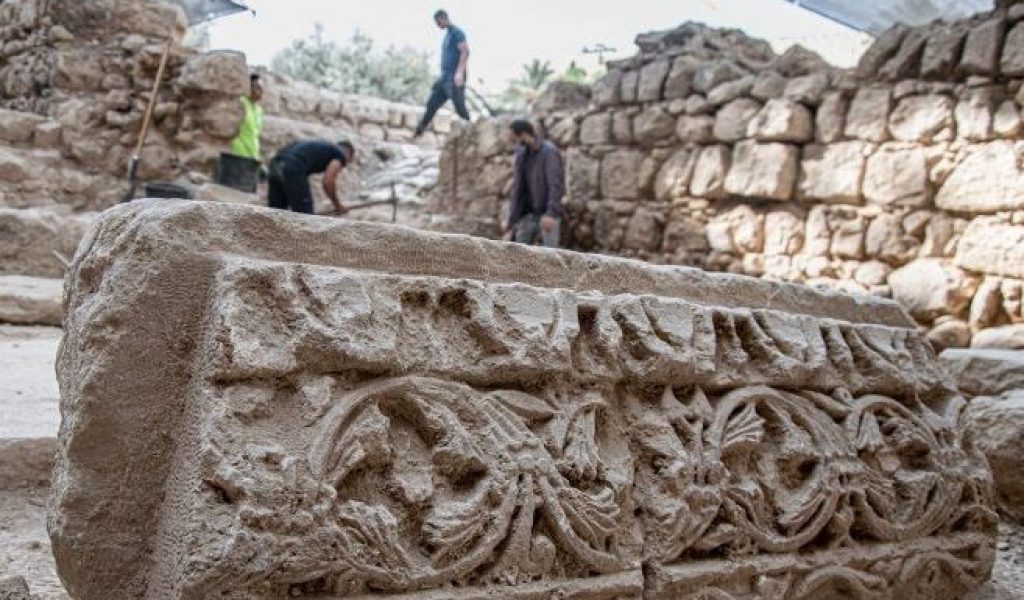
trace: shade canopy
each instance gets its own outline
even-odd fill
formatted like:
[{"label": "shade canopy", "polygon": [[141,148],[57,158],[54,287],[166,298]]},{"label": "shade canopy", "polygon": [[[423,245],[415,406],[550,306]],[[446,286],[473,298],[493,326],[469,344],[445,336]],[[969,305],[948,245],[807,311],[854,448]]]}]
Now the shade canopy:
[{"label": "shade canopy", "polygon": [[174,3],[184,7],[190,26],[203,22],[219,18],[240,12],[251,10],[245,4],[231,0],[170,0]]},{"label": "shade canopy", "polygon": [[935,19],[953,20],[965,17],[978,12],[992,10],[994,5],[992,0],[785,0],[838,22],[851,28],[877,36],[890,27],[898,23],[914,26],[925,24]]}]

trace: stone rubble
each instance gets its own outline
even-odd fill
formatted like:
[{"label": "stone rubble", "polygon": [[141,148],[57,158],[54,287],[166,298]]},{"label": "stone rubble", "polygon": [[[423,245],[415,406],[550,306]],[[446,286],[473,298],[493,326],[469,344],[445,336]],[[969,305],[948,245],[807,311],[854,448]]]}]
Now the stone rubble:
[{"label": "stone rubble", "polygon": [[960,390],[971,399],[965,412],[963,425],[966,433],[977,448],[984,453],[993,472],[997,502],[1004,517],[1024,524],[1024,436],[1020,436],[1024,428],[1024,351],[1014,350],[947,350],[941,354],[941,361],[951,374]]}]

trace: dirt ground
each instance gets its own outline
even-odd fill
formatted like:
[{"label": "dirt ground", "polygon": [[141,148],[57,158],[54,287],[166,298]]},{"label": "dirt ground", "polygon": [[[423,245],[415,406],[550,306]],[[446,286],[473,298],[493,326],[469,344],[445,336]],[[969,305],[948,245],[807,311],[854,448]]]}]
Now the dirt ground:
[{"label": "dirt ground", "polygon": [[10,326],[0,325],[0,448],[0,578],[11,575],[23,576],[29,584],[33,593],[42,600],[68,599],[56,575],[45,524],[46,500],[59,420],[59,393],[54,370],[54,360],[62,333],[59,328]]},{"label": "dirt ground", "polygon": [[992,578],[985,586],[968,596],[966,600],[1024,600],[1024,526],[1004,522],[1000,527],[1000,534],[997,546],[998,551],[996,564],[994,568]]},{"label": "dirt ground", "polygon": [[[58,400],[59,396],[54,370],[54,360],[62,330],[53,328],[0,326],[0,363],[3,367],[3,377],[0,381],[0,578],[11,575],[21,575],[27,581],[33,594],[40,600],[69,600],[57,576],[46,529],[46,500],[59,420]],[[990,582],[963,600],[1024,600],[1024,526],[1003,523],[1000,528],[997,562]]]},{"label": "dirt ground", "polygon": [[0,440],[0,578],[13,575],[23,577],[28,583],[33,594],[41,600],[64,600],[69,598],[58,579],[46,529],[46,501],[49,488],[50,469],[57,442],[53,437],[22,440]]},{"label": "dirt ground", "polygon": [[0,439],[11,438],[39,438],[56,436],[59,419],[59,393],[54,368],[54,361],[62,332],[60,328],[0,325],[0,371],[3,375],[0,381]]}]

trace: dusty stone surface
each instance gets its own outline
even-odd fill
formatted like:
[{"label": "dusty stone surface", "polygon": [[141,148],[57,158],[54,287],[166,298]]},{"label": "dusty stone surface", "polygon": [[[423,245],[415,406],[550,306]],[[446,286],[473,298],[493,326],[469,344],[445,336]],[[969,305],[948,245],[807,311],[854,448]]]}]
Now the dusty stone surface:
[{"label": "dusty stone surface", "polygon": [[655,197],[664,200],[685,197],[694,168],[695,159],[691,152],[685,149],[677,152],[664,163],[659,170],[655,179],[654,187]]},{"label": "dusty stone surface", "polygon": [[938,134],[945,130],[948,135],[953,123],[953,102],[949,97],[937,95],[928,95],[924,96],[913,96],[901,99],[890,116],[889,130],[895,139],[911,142],[929,142]]},{"label": "dusty stone surface", "polygon": [[925,206],[928,201],[928,176],[926,156],[922,150],[915,148],[908,149],[884,145],[867,160],[863,185],[863,193],[868,202],[889,206],[908,206],[912,207]]},{"label": "dusty stone surface", "polygon": [[892,100],[892,91],[887,88],[865,88],[857,91],[850,104],[845,123],[845,134],[850,137],[875,142],[881,142],[887,140],[887,122]]},{"label": "dusty stone surface", "polygon": [[961,23],[938,25],[929,37],[921,58],[921,74],[924,78],[933,79],[943,79],[951,76],[959,60],[967,28]]},{"label": "dusty stone surface", "polygon": [[727,104],[717,112],[713,132],[717,139],[728,142],[737,142],[746,138],[749,125],[762,108],[759,102],[749,98],[741,98]]},{"label": "dusty stone surface", "polygon": [[0,577],[0,599],[5,600],[30,600],[30,595],[28,585],[21,576],[11,576],[9,577]]},{"label": "dusty stone surface", "polygon": [[1005,30],[1005,21],[998,17],[993,17],[970,30],[967,35],[960,64],[961,72],[968,75],[991,75],[996,71]]},{"label": "dusty stone surface", "polygon": [[591,88],[587,86],[567,81],[554,81],[532,102],[530,109],[535,113],[544,113],[585,107],[591,99],[592,95]]},{"label": "dusty stone surface", "polygon": [[940,356],[943,366],[947,369],[960,390],[970,396],[994,396],[1016,389],[1024,389],[1024,351],[1003,350],[951,349],[942,352]]},{"label": "dusty stone surface", "polygon": [[1024,523],[1024,436],[1020,435],[1024,427],[1024,390],[1017,389],[998,396],[980,396],[972,399],[965,414],[965,429],[973,444],[984,453],[992,470],[997,500],[1001,514],[1020,523]]},{"label": "dusty stone surface", "polygon": [[811,112],[801,104],[787,99],[772,99],[767,102],[749,123],[747,134],[761,142],[809,142],[813,136],[813,118]]},{"label": "dusty stone surface", "polygon": [[894,303],[739,277],[267,211],[228,204],[165,202],[126,206],[105,212],[72,264],[66,340],[58,362],[64,420],[49,525],[59,571],[75,598],[206,598],[357,597],[407,591],[428,598],[679,598],[698,588],[722,598],[837,597],[852,585],[910,600],[961,595],[986,579],[995,556],[995,520],[988,504],[990,475],[979,458],[962,450],[956,424],[963,403],[914,326]]},{"label": "dusty stone surface", "polygon": [[1024,276],[1024,226],[1013,225],[1000,219],[984,218],[972,221],[966,228],[958,246],[955,261],[960,267],[984,273],[1020,278]]},{"label": "dusty stone surface", "polygon": [[70,260],[86,227],[92,218],[92,214],[67,215],[45,210],[21,210],[0,208],[0,274],[19,274],[40,277],[63,277],[64,269],[61,259]]},{"label": "dusty stone surface", "polygon": [[971,347],[983,349],[1024,350],[1024,324],[1012,324],[985,329],[975,334],[971,341]]},{"label": "dusty stone surface", "polygon": [[41,325],[60,326],[63,315],[62,300],[63,280],[23,276],[0,275],[0,322],[30,325]]},{"label": "dusty stone surface", "polygon": [[919,259],[893,272],[889,279],[895,298],[915,317],[927,323],[947,311],[954,313],[962,312],[968,305],[978,283],[961,270],[940,259]]},{"label": "dusty stone surface", "polygon": [[926,337],[938,353],[949,348],[964,348],[969,346],[972,335],[970,325],[964,320],[946,316],[936,320]]},{"label": "dusty stone surface", "polygon": [[802,158],[799,191],[801,199],[839,203],[861,203],[861,188],[866,160],[871,148],[865,142],[851,141],[843,143],[816,146],[806,146]]},{"label": "dusty stone surface", "polygon": [[235,94],[239,89],[244,90],[248,80],[246,76],[247,68],[245,54],[240,52],[227,50],[219,50],[201,54],[186,62],[177,82],[182,89],[189,92],[217,92],[227,94]]},{"label": "dusty stone surface", "polygon": [[1024,153],[1024,142],[996,141],[970,149],[962,162],[958,164],[946,180],[936,196],[936,204],[941,208],[958,212],[987,213],[1003,210],[1024,208],[1024,172],[1020,169],[1021,158]]},{"label": "dusty stone surface", "polygon": [[786,200],[792,198],[795,187],[798,165],[798,151],[795,146],[778,143],[767,143],[741,142],[735,146],[732,161],[732,165],[725,180],[725,190],[732,194],[778,200]]},{"label": "dusty stone surface", "polygon": [[706,147],[701,151],[696,160],[690,182],[690,192],[698,197],[719,198],[725,195],[724,181],[731,164],[731,154],[726,146],[719,145]]},{"label": "dusty stone surface", "polygon": [[0,141],[22,143],[30,141],[37,126],[45,120],[38,115],[22,112],[4,109],[0,109]]}]

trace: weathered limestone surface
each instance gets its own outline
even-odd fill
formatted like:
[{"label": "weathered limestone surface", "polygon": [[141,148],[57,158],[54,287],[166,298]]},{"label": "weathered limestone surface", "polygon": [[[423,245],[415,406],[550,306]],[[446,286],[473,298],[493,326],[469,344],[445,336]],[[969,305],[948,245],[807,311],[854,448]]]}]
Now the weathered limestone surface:
[{"label": "weathered limestone surface", "polygon": [[0,322],[33,325],[60,325],[62,320],[62,283],[60,279],[34,277],[15,275],[0,275]]},{"label": "weathered limestone surface", "polygon": [[996,497],[1000,511],[1010,519],[1024,523],[1024,437],[1020,434],[1024,426],[1024,390],[1017,389],[996,397],[988,396],[974,398],[966,410],[964,422],[966,433],[985,455],[992,470],[995,483]]},{"label": "weathered limestone surface", "polygon": [[762,600],[861,596],[909,600],[957,597],[989,576],[995,549],[990,475],[981,457],[962,448],[957,426],[963,403],[922,336],[895,303],[728,275],[290,214],[225,204],[154,201],[111,209],[91,228],[70,269],[66,334],[58,365],[64,417],[49,528],[61,577],[77,600],[324,597],[483,598],[714,598]]},{"label": "weathered limestone surface", "polygon": [[949,349],[941,354],[942,365],[947,369],[960,390],[969,396],[993,396],[1017,389],[1024,389],[1024,352],[1008,350]]},{"label": "weathered limestone surface", "polygon": [[0,207],[0,274],[20,274],[41,277],[63,277],[64,269],[61,261],[70,259],[94,213],[67,215],[41,209],[17,210]]},{"label": "weathered limestone surface", "polygon": [[960,390],[971,399],[961,425],[974,446],[984,453],[993,471],[997,501],[1000,511],[1007,519],[1024,522],[1024,438],[1021,433],[1024,422],[1024,351],[1016,350],[946,350],[941,356],[942,363],[947,367]]},{"label": "weathered limestone surface", "polygon": [[1015,226],[990,217],[975,220],[968,225],[958,247],[956,258],[956,265],[984,273],[1015,277],[1024,277],[1024,226]]}]

